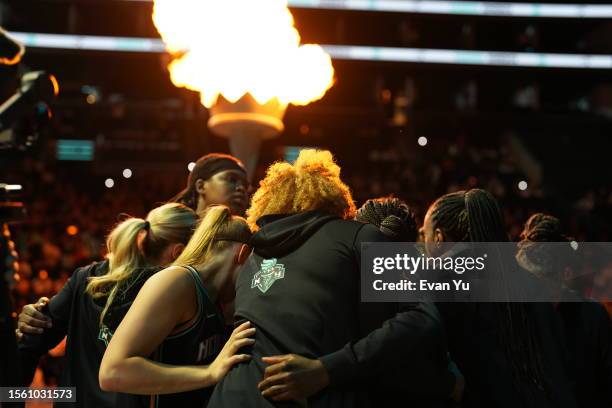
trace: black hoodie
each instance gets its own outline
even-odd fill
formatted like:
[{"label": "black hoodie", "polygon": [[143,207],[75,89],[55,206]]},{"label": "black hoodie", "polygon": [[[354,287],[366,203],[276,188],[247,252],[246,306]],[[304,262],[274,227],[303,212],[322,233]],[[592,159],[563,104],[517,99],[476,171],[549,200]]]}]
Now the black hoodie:
[{"label": "black hoodie", "polygon": [[[293,215],[263,217],[258,222],[259,230],[250,241],[255,250],[240,272],[236,287],[235,320],[250,320],[257,330],[251,361],[234,367],[217,386],[209,403],[209,408],[221,407],[274,406],[257,390],[257,383],[262,379],[265,366],[260,357],[291,353],[321,360],[330,375],[331,386],[306,401],[296,401],[289,406],[355,406],[363,403],[355,385],[360,381],[372,380],[409,360],[420,346],[443,336],[432,311],[425,305],[415,305],[386,322],[383,326],[359,341],[360,311],[360,260],[362,243],[386,241],[385,237],[372,225],[340,219],[322,212],[312,211]],[[455,380],[448,373],[442,394],[449,395]]]}]

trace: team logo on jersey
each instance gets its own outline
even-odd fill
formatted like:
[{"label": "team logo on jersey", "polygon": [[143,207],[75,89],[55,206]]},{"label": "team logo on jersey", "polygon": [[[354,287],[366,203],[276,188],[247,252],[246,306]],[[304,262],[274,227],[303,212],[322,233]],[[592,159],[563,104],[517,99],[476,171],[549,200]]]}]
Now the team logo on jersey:
[{"label": "team logo on jersey", "polygon": [[262,293],[266,293],[275,281],[284,278],[285,269],[283,264],[278,264],[276,257],[271,259],[263,260],[259,271],[253,276],[251,288],[257,287]]},{"label": "team logo on jersey", "polygon": [[106,347],[108,347],[108,345],[114,333],[106,326],[104,325],[100,328],[99,332],[98,339],[104,342]]}]

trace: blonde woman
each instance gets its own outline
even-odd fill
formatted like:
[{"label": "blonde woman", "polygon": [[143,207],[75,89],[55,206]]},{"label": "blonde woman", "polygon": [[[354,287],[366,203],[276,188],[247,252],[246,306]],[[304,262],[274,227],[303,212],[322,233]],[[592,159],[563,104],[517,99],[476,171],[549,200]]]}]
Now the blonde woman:
[{"label": "blonde woman", "polygon": [[237,354],[239,349],[253,344],[254,329],[247,322],[237,327],[224,346],[224,322],[216,304],[230,302],[234,297],[235,272],[251,252],[247,244],[251,234],[247,223],[243,218],[232,216],[228,207],[215,205],[207,210],[193,236],[182,253],[171,266],[157,273],[146,282],[129,311],[114,334],[100,366],[99,381],[103,390],[141,395],[120,397],[121,407],[141,406],[145,403],[154,406],[184,407],[205,405],[212,388],[234,364],[249,360],[248,354]]},{"label": "blonde woman", "polygon": [[188,242],[197,224],[197,217],[194,211],[182,204],[172,203],[152,209],[145,219],[130,217],[121,222],[112,230],[107,239],[107,259],[76,270],[61,291],[49,301],[47,307],[40,313],[52,324],[39,334],[24,334],[18,346],[24,371],[23,384],[27,386],[31,382],[39,357],[54,347],[67,335],[66,362],[59,385],[76,387],[76,402],[70,406],[116,407],[116,394],[101,391],[97,376],[102,357],[113,332],[129,308],[132,301],[146,280],[176,258]]}]

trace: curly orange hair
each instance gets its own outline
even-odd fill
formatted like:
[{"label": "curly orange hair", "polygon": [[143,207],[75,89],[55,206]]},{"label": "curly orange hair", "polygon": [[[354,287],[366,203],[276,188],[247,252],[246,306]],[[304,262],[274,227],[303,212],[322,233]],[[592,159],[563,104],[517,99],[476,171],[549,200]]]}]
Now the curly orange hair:
[{"label": "curly orange hair", "polygon": [[247,211],[248,223],[256,229],[255,222],[262,216],[273,214],[283,214],[298,213],[313,210],[318,210],[337,215],[345,219],[353,219],[356,209],[349,187],[340,180],[340,168],[335,162],[332,153],[326,150],[303,149],[294,164],[283,162],[274,163],[268,168],[266,176],[261,182],[252,199],[251,206]]}]

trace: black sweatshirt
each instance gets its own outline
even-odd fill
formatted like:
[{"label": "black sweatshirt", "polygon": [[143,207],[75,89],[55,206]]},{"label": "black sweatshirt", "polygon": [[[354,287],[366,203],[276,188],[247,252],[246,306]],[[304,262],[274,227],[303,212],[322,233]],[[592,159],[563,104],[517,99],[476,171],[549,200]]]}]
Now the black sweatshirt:
[{"label": "black sweatshirt", "polygon": [[[513,375],[514,357],[508,357],[507,347],[517,348],[516,344],[506,344],[508,334],[504,327],[508,327],[508,303],[482,302],[437,302],[437,306],[445,325],[451,357],[465,377],[466,384],[462,402],[464,408],[494,407],[499,408],[576,408],[576,404],[573,386],[568,368],[569,357],[560,318],[551,303],[541,302],[526,302],[521,304],[524,309],[526,323],[531,327],[531,334],[534,343],[539,345],[536,360],[531,363],[540,366],[545,385],[542,390]],[[516,281],[529,282],[525,288],[526,297],[534,296],[542,291],[538,278],[518,266],[513,256],[511,256],[498,260],[504,264],[504,273],[512,274]],[[468,247],[462,243],[441,256],[474,256]]]},{"label": "black sweatshirt", "polygon": [[580,408],[603,408],[612,406],[612,328],[610,318],[605,308],[599,303],[592,301],[568,302],[559,304],[557,310],[560,315],[570,356],[570,372],[575,381],[576,399]]},{"label": "black sweatshirt", "polygon": [[[24,373],[23,385],[28,386],[32,380],[39,358],[57,345],[67,334],[65,366],[58,386],[76,387],[76,403],[64,403],[68,407],[115,407],[116,393],[102,391],[99,386],[98,375],[101,361],[111,334],[100,330],[99,323],[100,315],[106,299],[95,300],[85,292],[89,277],[105,275],[108,270],[108,261],[103,261],[77,269],[59,293],[51,299],[43,312],[52,319],[53,327],[38,335],[24,335],[18,346]],[[141,273],[135,274],[126,291],[115,302],[109,311],[106,321],[113,332],[129,309],[134,298],[148,277],[162,268],[156,267],[143,269]]]},{"label": "black sweatshirt", "polygon": [[[255,251],[240,272],[236,287],[236,320],[250,320],[257,329],[252,360],[234,367],[217,386],[208,407],[273,406],[258,391],[257,384],[262,378],[265,367],[261,360],[262,356],[292,353],[321,360],[330,375],[331,383],[329,387],[307,401],[293,402],[292,406],[355,406],[365,404],[359,391],[364,391],[363,384],[369,384],[371,391],[380,375],[392,373],[402,376],[399,367],[408,366],[415,374],[430,368],[411,364],[422,361],[423,349],[440,344],[443,334],[433,305],[417,304],[408,306],[400,313],[360,340],[360,299],[359,292],[361,243],[386,241],[385,237],[372,225],[343,220],[321,212],[313,211],[287,216],[265,216],[257,222],[260,228],[251,241]],[[422,392],[447,396],[453,388],[454,378],[447,370],[444,359],[437,383],[426,382],[430,389]]]},{"label": "black sweatshirt", "polygon": [[541,361],[548,391],[540,391],[533,388],[529,395],[523,394],[517,389],[512,373],[512,362],[508,359],[502,341],[501,325],[506,323],[500,311],[501,303],[438,303],[438,307],[443,317],[447,331],[451,356],[465,377],[466,385],[463,403],[464,408],[496,407],[501,408],[576,408],[573,385],[568,370],[568,358],[563,331],[558,317],[551,304],[545,303],[525,303],[529,317],[534,323],[535,335],[538,339],[541,347],[537,357]]}]

